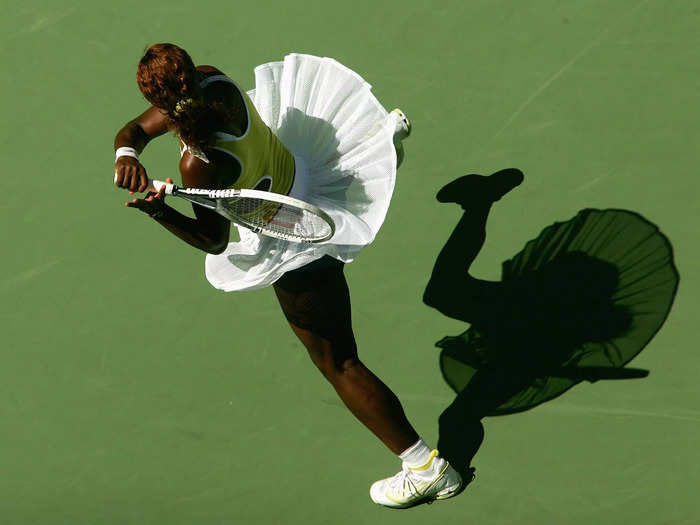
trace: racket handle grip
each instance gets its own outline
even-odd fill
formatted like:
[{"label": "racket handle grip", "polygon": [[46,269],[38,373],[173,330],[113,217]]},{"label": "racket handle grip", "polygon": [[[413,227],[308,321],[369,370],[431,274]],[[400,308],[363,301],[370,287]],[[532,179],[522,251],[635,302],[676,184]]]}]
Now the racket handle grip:
[{"label": "racket handle grip", "polygon": [[165,195],[172,195],[175,185],[171,183],[168,183],[161,181],[153,179],[148,179],[148,186],[146,191],[155,192],[157,193],[163,187],[165,187]]},{"label": "racket handle grip", "polygon": [[[157,192],[164,186],[166,195],[172,195],[174,186],[174,184],[152,179],[148,179],[148,186],[145,191],[153,192]],[[117,180],[117,175],[115,172],[114,179],[115,184]]]}]

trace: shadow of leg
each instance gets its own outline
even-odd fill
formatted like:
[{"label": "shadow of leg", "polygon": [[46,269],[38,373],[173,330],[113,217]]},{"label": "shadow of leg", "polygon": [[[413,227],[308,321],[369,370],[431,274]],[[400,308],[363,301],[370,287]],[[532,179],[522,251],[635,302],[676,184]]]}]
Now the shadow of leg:
[{"label": "shadow of leg", "polygon": [[439,429],[438,448],[440,452],[461,475],[466,480],[470,479],[469,471],[472,460],[484,440],[484,428],[478,416],[474,414],[468,400],[458,395],[451,405],[447,407],[439,417]]}]

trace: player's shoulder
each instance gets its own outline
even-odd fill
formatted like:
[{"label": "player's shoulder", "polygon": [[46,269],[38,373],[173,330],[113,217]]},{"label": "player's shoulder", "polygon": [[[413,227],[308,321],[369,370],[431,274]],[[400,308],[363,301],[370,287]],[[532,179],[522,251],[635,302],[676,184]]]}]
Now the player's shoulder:
[{"label": "player's shoulder", "polygon": [[229,187],[233,185],[240,175],[241,167],[231,156],[213,149],[206,148],[205,154],[208,162],[205,161],[187,151],[183,155],[180,162],[180,170],[185,186],[189,187],[215,189]]}]

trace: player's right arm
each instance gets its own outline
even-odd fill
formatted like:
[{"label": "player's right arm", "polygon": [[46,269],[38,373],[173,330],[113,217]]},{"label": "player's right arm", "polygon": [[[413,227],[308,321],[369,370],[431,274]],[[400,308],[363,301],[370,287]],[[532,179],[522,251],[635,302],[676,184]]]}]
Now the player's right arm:
[{"label": "player's right arm", "polygon": [[[148,143],[154,138],[164,134],[168,131],[168,120],[165,114],[157,108],[151,107],[143,113],[129,122],[117,133],[114,143],[115,152],[119,147],[128,147],[133,148],[140,154]],[[115,161],[116,186],[143,193],[148,184],[148,177],[145,169],[136,158],[129,156],[121,156]]]}]

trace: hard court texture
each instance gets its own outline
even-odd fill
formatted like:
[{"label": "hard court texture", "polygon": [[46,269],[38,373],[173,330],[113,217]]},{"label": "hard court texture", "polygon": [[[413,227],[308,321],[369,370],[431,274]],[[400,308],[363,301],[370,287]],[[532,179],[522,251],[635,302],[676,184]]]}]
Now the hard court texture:
[{"label": "hard court texture", "polygon": [[[697,326],[699,306],[700,86],[700,3],[679,0],[477,1],[236,2],[124,1],[118,4],[32,0],[3,11],[1,28],[0,135],[3,162],[0,294],[0,435],[0,517],[6,524],[374,524],[411,523],[678,525],[698,523],[700,481]],[[388,110],[399,105],[414,122],[391,208],[376,242],[347,267],[360,358],[397,393],[419,433],[434,447],[438,436],[438,417],[456,396],[441,377],[436,342],[468,328],[421,303],[435,258],[461,214],[458,206],[435,201],[437,189],[460,175],[517,167],[525,173],[525,183],[492,207],[485,247],[471,270],[479,278],[499,280],[502,264],[551,223],[568,220],[586,208],[631,210],[659,227],[673,247],[681,284],[666,324],[629,366],[650,371],[646,378],[581,383],[559,397],[523,413],[484,418],[485,438],[473,461],[478,479],[458,498],[401,512],[376,507],[368,498],[368,485],[399,470],[399,461],[349,414],[312,364],[286,324],[271,290],[225,294],[210,287],[203,274],[203,256],[124,204],[127,194],[111,186],[114,133],[146,107],[135,84],[135,66],[146,45],[166,40],[180,44],[201,64],[217,65],[249,90],[254,66],[295,51],[333,57],[364,75]],[[177,143],[171,135],[153,142],[141,158],[152,178],[177,177]]]}]

